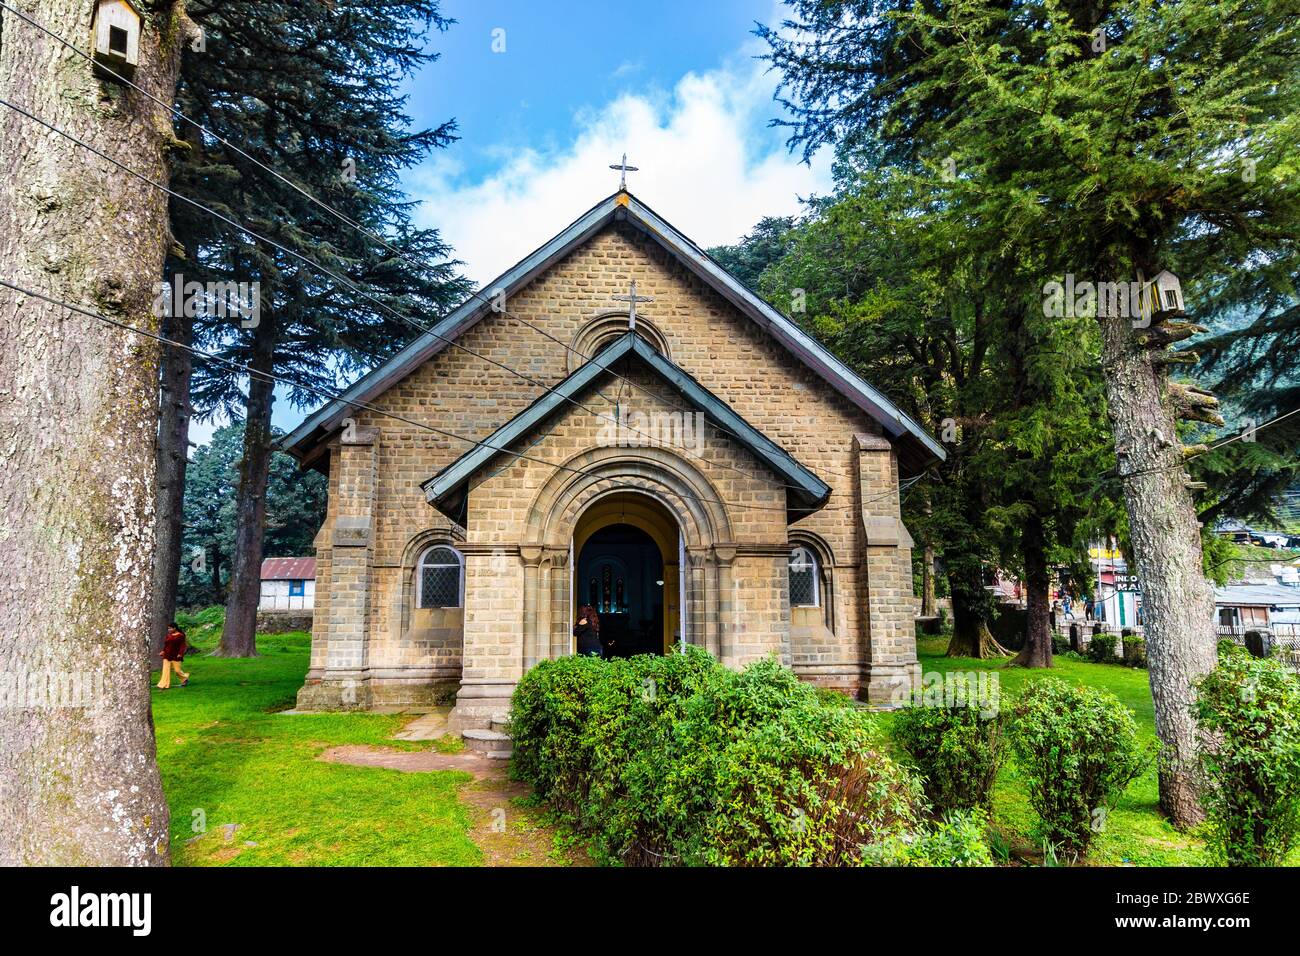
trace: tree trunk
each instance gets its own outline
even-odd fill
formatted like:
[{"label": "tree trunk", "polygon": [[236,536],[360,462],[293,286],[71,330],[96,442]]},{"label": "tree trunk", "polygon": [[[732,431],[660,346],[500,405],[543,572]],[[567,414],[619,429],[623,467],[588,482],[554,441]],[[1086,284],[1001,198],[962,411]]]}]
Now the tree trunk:
[{"label": "tree trunk", "polygon": [[[188,451],[190,411],[189,400],[193,360],[192,353],[169,347],[161,356],[160,401],[156,459],[157,478],[156,507],[157,518],[152,587],[152,605],[149,660],[154,661],[161,651],[168,627],[175,615],[177,590],[182,556],[184,491]],[[182,314],[164,321],[164,335],[189,345],[193,338],[192,322]]]},{"label": "tree trunk", "polygon": [[[0,443],[6,463],[0,471],[0,656],[5,712],[0,735],[0,865],[166,865],[170,819],[156,764],[146,653],[149,629],[158,346],[148,339],[70,310],[0,287]],[[151,331],[158,325],[151,309],[169,243],[167,197],[9,109],[0,109],[0,255],[4,280]],[[166,110],[119,84],[94,78],[91,64],[5,11],[0,14],[0,87],[8,99],[158,181],[166,182],[171,122]],[[149,4],[134,81],[166,103],[174,97],[183,11],[177,2]],[[40,22],[80,42],[91,35],[92,4],[81,0],[48,0],[26,6]]]},{"label": "tree trunk", "polygon": [[1191,826],[1203,818],[1196,780],[1196,726],[1190,710],[1194,695],[1192,682],[1213,668],[1216,660],[1212,589],[1203,572],[1200,530],[1192,496],[1185,483],[1187,476],[1173,412],[1167,396],[1167,372],[1134,342],[1129,318],[1100,317],[1103,340],[1102,361],[1134,556],[1142,591],[1146,639],[1157,734],[1163,746],[1159,777],[1160,804],[1176,825]]},{"label": "tree trunk", "polygon": [[992,635],[988,625],[987,597],[978,581],[963,581],[950,575],[951,595],[953,608],[954,630],[945,656],[953,657],[969,657],[982,659],[1004,656],[1009,653]]},{"label": "tree trunk", "polygon": [[[273,398],[273,382],[254,375],[250,380],[245,422],[244,448],[236,499],[236,527],[234,549],[231,558],[231,579],[221,642],[214,655],[225,657],[256,657],[255,629],[260,592],[260,580],[266,507],[265,497],[272,451],[271,421]],[[251,368],[269,373],[273,368],[275,339],[273,322],[264,315],[255,335]]]},{"label": "tree trunk", "polygon": [[927,488],[921,511],[925,517],[923,539],[921,597],[921,617],[933,617],[937,615],[937,604],[935,580],[935,550],[933,544],[933,532],[929,522],[933,512],[932,500]]},{"label": "tree trunk", "polygon": [[1026,604],[1026,632],[1024,647],[1013,661],[1012,665],[1036,668],[1048,668],[1052,666],[1052,636],[1050,624],[1050,576],[1045,545],[1046,536],[1041,517],[1032,513],[1026,520],[1022,533],[1022,547],[1025,566]]}]

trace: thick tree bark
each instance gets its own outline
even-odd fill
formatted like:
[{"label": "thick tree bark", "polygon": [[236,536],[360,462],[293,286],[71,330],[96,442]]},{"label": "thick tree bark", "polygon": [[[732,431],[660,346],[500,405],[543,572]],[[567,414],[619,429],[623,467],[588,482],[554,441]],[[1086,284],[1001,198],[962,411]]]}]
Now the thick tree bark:
[{"label": "thick tree bark", "polygon": [[[175,616],[177,591],[182,556],[184,488],[188,455],[190,411],[189,401],[193,356],[182,349],[168,348],[161,355],[159,418],[156,457],[157,485],[155,506],[157,515],[152,587],[152,606],[149,657],[150,661],[157,659],[170,623]],[[164,335],[188,345],[192,343],[192,321],[181,314],[164,321]]]},{"label": "thick tree bark", "polygon": [[[169,817],[156,764],[146,655],[150,601],[158,347],[146,338],[73,311],[0,287],[0,542],[0,662],[5,710],[0,731],[0,864],[162,865],[168,862]],[[9,109],[0,109],[0,270],[5,280],[151,331],[158,325],[150,309],[169,243],[167,197]],[[8,12],[0,12],[0,88],[8,99],[156,180],[166,181],[171,126],[166,110],[122,85],[94,78],[91,65]],[[148,3],[135,82],[167,103],[174,97],[183,9],[179,2]],[[78,0],[24,3],[38,21],[82,43],[90,36],[93,4]]]},{"label": "thick tree bark", "polygon": [[[231,559],[231,581],[221,642],[214,654],[224,657],[256,657],[256,616],[260,595],[260,580],[266,507],[265,497],[272,451],[271,423],[273,399],[273,382],[254,375],[250,380],[245,422],[244,448],[236,499],[236,528],[234,550]],[[268,373],[273,370],[275,341],[274,320],[264,315],[255,335],[251,368]]]},{"label": "thick tree bark", "polygon": [[1150,677],[1157,734],[1163,746],[1159,783],[1161,806],[1178,826],[1192,825],[1202,819],[1196,776],[1196,727],[1190,709],[1194,696],[1192,682],[1215,666],[1212,587],[1203,573],[1200,530],[1176,429],[1175,415],[1167,394],[1167,372],[1134,342],[1130,318],[1099,318],[1103,339],[1102,361],[1135,562],[1141,586]]},{"label": "thick tree bark", "polygon": [[1026,632],[1024,646],[1012,663],[1017,666],[1047,668],[1052,666],[1052,637],[1050,625],[1050,575],[1045,545],[1046,536],[1041,517],[1032,513],[1026,520],[1022,533],[1022,547],[1025,566],[1026,604]]}]

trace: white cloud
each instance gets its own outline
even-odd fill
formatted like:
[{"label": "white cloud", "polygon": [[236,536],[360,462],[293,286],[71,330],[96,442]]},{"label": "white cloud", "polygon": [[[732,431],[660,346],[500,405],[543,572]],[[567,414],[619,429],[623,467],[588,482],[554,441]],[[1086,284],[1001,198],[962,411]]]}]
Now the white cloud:
[{"label": "white cloud", "polygon": [[823,152],[807,167],[785,149],[782,137],[765,126],[778,107],[771,98],[776,79],[745,51],[724,67],[705,73],[687,73],[669,93],[654,90],[624,95],[575,117],[578,131],[570,147],[551,151],[529,150],[501,156],[500,166],[484,179],[465,183],[459,163],[443,155],[408,180],[409,189],[422,201],[421,224],[438,227],[477,283],[485,284],[550,238],[588,208],[617,189],[617,173],[607,168],[626,151],[629,163],[641,168],[628,176],[631,191],[703,247],[736,241],[763,216],[789,214],[799,210],[799,198],[831,189],[830,157]]}]

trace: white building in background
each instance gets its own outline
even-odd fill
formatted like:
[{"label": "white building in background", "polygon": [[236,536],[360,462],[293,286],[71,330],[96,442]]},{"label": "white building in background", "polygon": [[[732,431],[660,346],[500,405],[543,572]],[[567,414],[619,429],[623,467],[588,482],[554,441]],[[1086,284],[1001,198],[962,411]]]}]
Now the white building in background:
[{"label": "white building in background", "polygon": [[260,575],[261,583],[259,610],[310,610],[314,608],[316,568],[316,559],[311,557],[266,558],[262,563]]}]

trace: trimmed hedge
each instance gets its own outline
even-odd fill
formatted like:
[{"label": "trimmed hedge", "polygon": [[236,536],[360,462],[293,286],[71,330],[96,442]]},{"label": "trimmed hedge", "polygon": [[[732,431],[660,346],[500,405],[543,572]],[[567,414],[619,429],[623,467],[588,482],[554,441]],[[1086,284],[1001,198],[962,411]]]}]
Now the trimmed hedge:
[{"label": "trimmed hedge", "polygon": [[592,853],[599,862],[630,865],[836,865],[881,862],[987,862],[969,841],[971,822],[958,820],[943,831],[924,831],[920,788],[907,772],[882,752],[871,715],[856,707],[822,703],[817,692],[773,660],[759,661],[740,673],[725,669],[700,649],[688,648],[684,654],[608,660],[572,657],[543,662],[524,675],[513,697],[510,728],[514,743],[513,773],[591,837]]},{"label": "trimmed hedge", "polygon": [[1225,641],[1219,645],[1219,662],[1215,670],[1198,681],[1194,712],[1202,737],[1201,768],[1206,784],[1203,801],[1210,821],[1208,842],[1214,861],[1232,866],[1273,866],[1282,864],[1300,835],[1300,684],[1285,664],[1274,658],[1257,659],[1243,649]]}]

